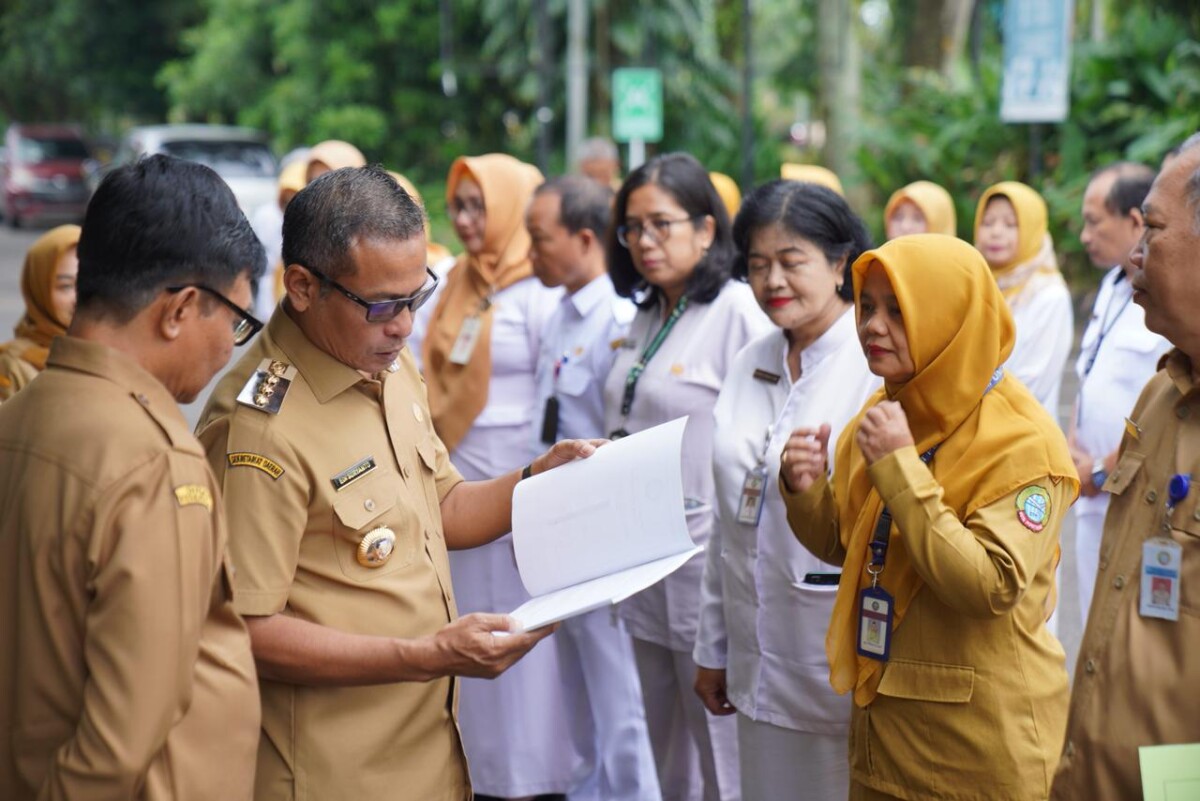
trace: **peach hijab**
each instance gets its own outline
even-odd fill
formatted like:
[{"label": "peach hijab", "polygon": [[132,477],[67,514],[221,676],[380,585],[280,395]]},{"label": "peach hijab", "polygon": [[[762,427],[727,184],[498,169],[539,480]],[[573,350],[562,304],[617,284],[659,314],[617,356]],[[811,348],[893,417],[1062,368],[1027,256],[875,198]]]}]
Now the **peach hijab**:
[{"label": "peach hijab", "polygon": [[[524,213],[535,189],[544,181],[539,169],[505,154],[489,154],[476,157],[461,157],[452,164],[447,181],[446,202],[452,201],[457,185],[466,177],[480,185],[486,211],[484,242],[480,254],[463,253],[445,279],[446,285],[431,318],[423,347],[429,402],[435,429],[447,448],[452,450],[463,438],[487,402],[491,370],[491,330],[493,310],[489,299],[497,292],[533,275],[528,256],[531,240],[524,223]],[[483,326],[466,365],[453,364],[449,357],[466,318],[478,315]]]}]

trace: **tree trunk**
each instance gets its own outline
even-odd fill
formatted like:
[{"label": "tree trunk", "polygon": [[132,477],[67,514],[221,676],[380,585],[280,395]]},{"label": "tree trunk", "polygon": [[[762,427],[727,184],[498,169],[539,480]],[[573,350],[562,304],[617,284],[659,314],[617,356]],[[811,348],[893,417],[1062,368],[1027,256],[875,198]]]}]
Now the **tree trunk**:
[{"label": "tree trunk", "polygon": [[856,27],[858,4],[855,0],[818,0],[818,14],[817,25],[820,103],[826,129],[824,157],[827,166],[839,176],[845,185],[856,185],[855,155],[860,116],[861,66]]},{"label": "tree trunk", "polygon": [[898,6],[897,10],[906,17],[902,29],[906,31],[904,46],[904,65],[908,67],[922,67],[937,71],[947,77],[951,76],[963,53],[975,0],[908,0]]}]

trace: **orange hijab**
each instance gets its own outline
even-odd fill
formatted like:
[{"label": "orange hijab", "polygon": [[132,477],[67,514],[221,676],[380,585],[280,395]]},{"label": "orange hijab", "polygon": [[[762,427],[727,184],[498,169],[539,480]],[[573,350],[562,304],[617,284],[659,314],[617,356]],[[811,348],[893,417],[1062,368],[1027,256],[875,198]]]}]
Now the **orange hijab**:
[{"label": "orange hijab", "polygon": [[[994,370],[1008,358],[1016,335],[1012,317],[981,254],[969,244],[947,235],[919,234],[899,238],[861,256],[851,268],[856,305],[868,265],[876,261],[886,271],[899,304],[916,372],[904,385],[884,384],[844,430],[837,445],[833,482],[842,542],[847,551],[826,641],[832,687],[841,693],[853,690],[856,704],[866,706],[875,697],[883,663],[856,654],[858,595],[871,582],[866,570],[870,540],[884,504],[868,476],[866,461],[854,438],[865,411],[885,399],[898,401],[906,413],[918,453],[939,446],[930,468],[944,491],[943,500],[961,520],[1030,482],[1050,476],[1052,481],[1068,480],[1078,487],[1078,479],[1061,430],[1021,382],[1005,377],[984,395]],[[902,532],[893,524],[885,568],[879,582],[895,598],[894,631],[901,631],[907,609],[925,584],[912,566]]]},{"label": "orange hijab", "polygon": [[1048,231],[1048,211],[1044,199],[1031,187],[1015,181],[1007,181],[993,185],[982,194],[977,207],[974,229],[975,241],[979,241],[979,231],[987,205],[996,196],[1006,197],[1013,206],[1018,222],[1018,245],[1014,257],[1007,263],[991,270],[1010,308],[1015,308],[1025,299],[1035,294],[1048,283],[1063,283],[1053,248],[1053,243]]},{"label": "orange hijab", "polygon": [[889,219],[899,204],[906,200],[917,206],[925,217],[927,224],[927,233],[943,234],[953,236],[957,233],[957,221],[954,203],[949,193],[943,187],[929,181],[921,180],[909,184],[893,193],[885,208],[884,217],[885,222]]},{"label": "orange hijab", "polygon": [[[432,240],[432,229],[427,213],[424,224],[427,246],[427,266],[432,267],[436,264],[452,256],[448,248]],[[418,189],[407,177],[397,171],[389,171],[389,175],[424,209],[425,205]]]},{"label": "orange hijab", "polygon": [[[81,229],[79,225],[61,225],[43,234],[31,247],[25,257],[21,279],[21,289],[26,309],[25,314],[14,328],[15,337],[33,342],[20,353],[20,357],[40,370],[44,369],[52,338],[65,334],[70,321],[58,319],[51,301],[58,259],[69,249],[78,245]],[[8,349],[13,343],[9,343],[0,349]]]},{"label": "orange hijab", "polygon": [[[531,240],[524,224],[524,213],[535,189],[544,179],[538,168],[504,154],[490,154],[476,157],[461,157],[452,164],[447,182],[446,199],[450,202],[459,183],[465,178],[473,179],[481,187],[486,213],[483,249],[479,254],[463,253],[445,279],[446,284],[431,318],[423,347],[429,402],[435,428],[448,449],[454,449],[487,403],[491,366],[490,338],[493,307],[483,301],[499,291],[533,275],[528,256]],[[467,365],[451,364],[449,356],[466,318],[478,314],[483,325]]]}]

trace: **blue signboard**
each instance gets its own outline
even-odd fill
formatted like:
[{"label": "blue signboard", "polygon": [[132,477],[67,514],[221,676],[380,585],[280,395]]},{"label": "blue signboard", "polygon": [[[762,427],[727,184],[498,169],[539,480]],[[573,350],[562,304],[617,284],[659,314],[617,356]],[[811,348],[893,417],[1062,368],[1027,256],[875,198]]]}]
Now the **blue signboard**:
[{"label": "blue signboard", "polygon": [[1004,19],[1004,71],[1000,116],[1004,122],[1061,122],[1067,118],[1069,106],[1070,49],[1074,10],[1073,0],[1006,0]]}]

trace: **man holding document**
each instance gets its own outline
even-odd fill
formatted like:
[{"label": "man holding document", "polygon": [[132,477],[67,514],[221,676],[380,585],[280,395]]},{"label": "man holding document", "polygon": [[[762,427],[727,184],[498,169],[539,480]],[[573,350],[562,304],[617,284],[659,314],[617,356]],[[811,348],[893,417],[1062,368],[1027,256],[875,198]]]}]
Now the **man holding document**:
[{"label": "man holding document", "polygon": [[405,344],[415,311],[432,295],[437,280],[425,267],[424,215],[417,203],[380,168],[340,169],[318,178],[294,198],[285,215],[283,237],[286,297],[259,338],[215,390],[198,429],[226,498],[237,611],[246,617],[261,682],[263,710],[256,783],[256,799],[324,798],[454,800],[470,798],[470,783],[456,722],[457,676],[496,677],[554,629],[520,633],[507,615],[475,614],[458,619],[446,551],[489,543],[511,528],[511,495],[518,480],[593,453],[593,443],[560,442],[526,468],[489,481],[463,482],[432,427],[424,386]]}]

